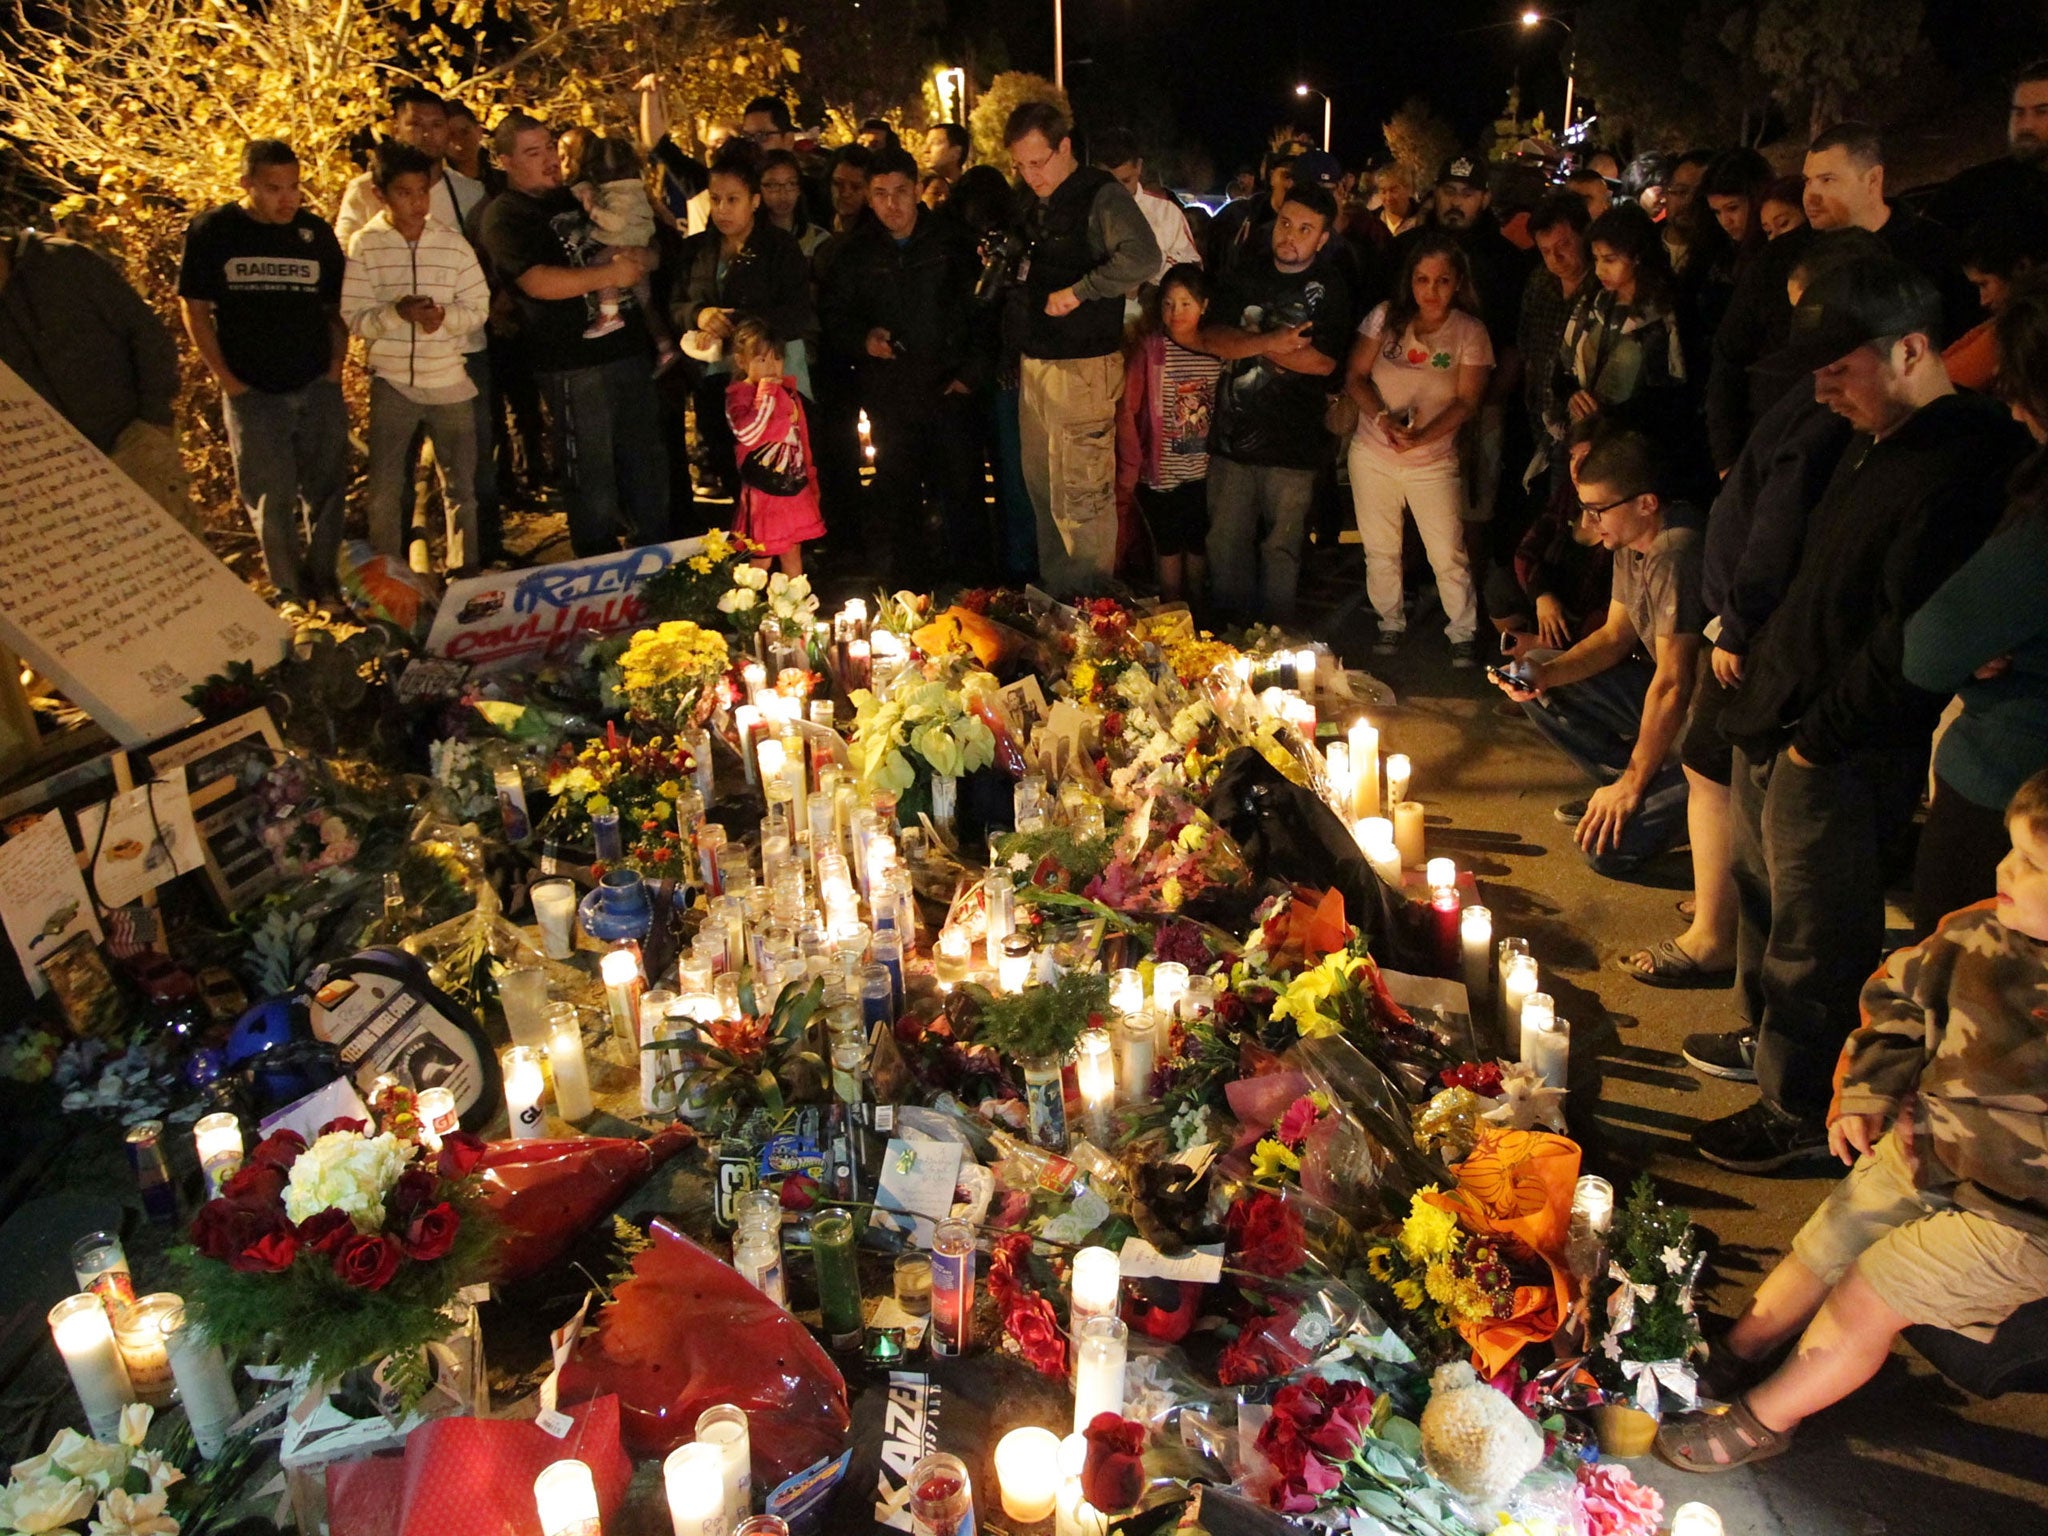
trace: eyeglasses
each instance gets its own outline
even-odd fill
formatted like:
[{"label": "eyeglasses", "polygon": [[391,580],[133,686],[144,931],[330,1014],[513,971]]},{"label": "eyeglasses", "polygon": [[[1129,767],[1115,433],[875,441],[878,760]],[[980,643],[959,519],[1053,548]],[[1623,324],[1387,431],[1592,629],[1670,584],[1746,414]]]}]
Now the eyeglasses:
[{"label": "eyeglasses", "polygon": [[1580,505],[1582,517],[1596,519],[1623,505],[1638,500],[1645,492],[1636,492],[1602,505],[1595,506],[1586,504],[1582,501]]}]

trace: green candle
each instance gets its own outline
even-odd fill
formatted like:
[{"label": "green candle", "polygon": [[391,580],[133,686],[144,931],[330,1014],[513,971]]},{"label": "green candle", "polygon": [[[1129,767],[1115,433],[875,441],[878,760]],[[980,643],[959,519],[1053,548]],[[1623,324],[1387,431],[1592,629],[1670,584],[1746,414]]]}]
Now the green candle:
[{"label": "green candle", "polygon": [[820,1305],[822,1327],[833,1348],[851,1348],[861,1343],[863,1332],[862,1298],[855,1255],[855,1231],[852,1217],[846,1211],[835,1209],[821,1213],[811,1222],[811,1240]]}]

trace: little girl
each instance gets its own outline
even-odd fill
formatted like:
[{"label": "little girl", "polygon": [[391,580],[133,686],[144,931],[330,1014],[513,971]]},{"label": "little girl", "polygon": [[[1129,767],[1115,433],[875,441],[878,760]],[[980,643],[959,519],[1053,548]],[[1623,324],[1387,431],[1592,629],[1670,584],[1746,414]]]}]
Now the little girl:
[{"label": "little girl", "polygon": [[726,388],[726,413],[735,438],[741,484],[735,530],[760,547],[764,556],[753,563],[765,570],[773,559],[791,577],[802,574],[801,543],[825,536],[814,477],[808,424],[801,396],[783,372],[783,347],[761,321],[747,316],[734,321],[728,352],[737,379]]},{"label": "little girl", "polygon": [[[615,248],[643,250],[656,240],[656,220],[638,152],[626,138],[611,136],[602,137],[578,131],[564,137],[572,161],[566,169],[574,192],[605,242],[598,259],[609,259]],[[643,276],[632,291],[657,346],[661,367],[666,368],[678,354],[652,298],[648,279]],[[618,289],[606,287],[594,293],[595,314],[583,337],[594,338],[612,333],[623,327]]]},{"label": "little girl", "polygon": [[1184,600],[1199,611],[1205,600],[1206,569],[1208,441],[1222,361],[1195,348],[1212,290],[1201,267],[1187,262],[1168,269],[1146,308],[1145,322],[1127,342],[1125,386],[1117,418],[1117,500],[1120,522],[1133,513],[1143,517],[1157,556],[1161,598],[1169,602]]}]

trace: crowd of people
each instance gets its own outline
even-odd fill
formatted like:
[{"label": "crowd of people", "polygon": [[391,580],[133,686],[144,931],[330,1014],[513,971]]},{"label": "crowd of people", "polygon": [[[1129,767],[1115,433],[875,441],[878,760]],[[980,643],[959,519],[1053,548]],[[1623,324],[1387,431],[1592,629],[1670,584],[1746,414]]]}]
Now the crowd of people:
[{"label": "crowd of people", "polygon": [[[1830,1305],[1859,1249],[1940,1208],[1910,1190],[1911,1074],[1890,1065],[1843,1099],[1843,1045],[1889,1062],[1930,1003],[1939,956],[2000,954],[2041,982],[2048,682],[2048,284],[2048,62],[2015,82],[2007,154],[1910,201],[1896,195],[1878,133],[1847,121],[1814,136],[1791,175],[1747,147],[1632,159],[1584,151],[1561,176],[1454,154],[1425,188],[1400,164],[1357,176],[1320,149],[1291,144],[1215,216],[1157,187],[1130,133],[1078,131],[1053,104],[1020,105],[1002,133],[1016,180],[974,159],[965,129],[936,123],[908,146],[880,121],[828,155],[801,147],[785,103],[765,96],[691,154],[650,77],[630,133],[560,132],[517,110],[484,129],[461,104],[409,87],[331,222],[309,207],[290,145],[250,142],[239,199],[192,220],[178,285],[185,332],[219,384],[239,488],[279,595],[310,604],[334,594],[352,455],[341,379],[354,342],[370,379],[366,521],[378,552],[404,554],[414,471],[429,457],[441,491],[451,576],[502,560],[506,500],[554,486],[579,557],[731,522],[792,574],[813,555],[903,588],[1032,580],[1066,593],[1132,577],[1217,624],[1293,624],[1306,552],[1335,552],[1348,496],[1382,657],[1439,612],[1454,668],[1478,665],[1593,787],[1559,812],[1596,871],[1619,877],[1683,842],[1693,862],[1689,926],[1623,959],[1646,985],[1734,987],[1746,1027],[1686,1041],[1699,1071],[1758,1084],[1755,1105],[1697,1130],[1702,1156],[1745,1173],[1889,1147],[1890,1215],[1839,1212],[1730,1348],[1754,1361]],[[182,504],[169,429],[177,361],[162,327],[104,265],[66,242],[28,234],[0,249],[0,354],[168,507]],[[2004,1303],[2048,1290],[2048,1190],[2014,1170],[1968,1176],[2009,1282],[1948,1305],[1936,1280],[1977,1246],[1922,1251],[1911,1284],[1870,1274],[1832,1327],[1890,1319],[1979,1327]],[[1889,1017],[1863,1022],[1885,935],[1884,895],[1931,779],[1911,882],[1923,957],[1892,973]],[[1771,1451],[1822,1389],[1809,1383],[1678,1449],[1719,1466]],[[2038,1028],[1996,1134],[2048,1155]],[[1935,1093],[1920,1111],[1938,1150],[1957,1128]],[[2001,971],[1972,1006],[1997,1010],[2014,983]]]}]

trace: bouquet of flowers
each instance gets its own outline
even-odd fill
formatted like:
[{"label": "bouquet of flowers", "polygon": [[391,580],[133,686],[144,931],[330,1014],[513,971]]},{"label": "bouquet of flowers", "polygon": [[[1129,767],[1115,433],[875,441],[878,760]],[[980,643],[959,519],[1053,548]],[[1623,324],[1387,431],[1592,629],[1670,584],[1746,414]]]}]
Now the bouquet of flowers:
[{"label": "bouquet of flowers", "polygon": [[966,696],[978,684],[991,693],[997,685],[984,674],[970,674],[959,688],[950,688],[943,682],[910,680],[881,699],[866,689],[855,689],[851,696],[857,714],[848,754],[858,773],[861,792],[903,794],[935,775],[956,777],[988,766],[995,760],[995,739],[987,724],[967,707]]},{"label": "bouquet of flowers", "polygon": [[180,1522],[167,1512],[173,1486],[184,1481],[184,1474],[160,1454],[142,1449],[154,1411],[149,1405],[132,1404],[122,1411],[118,1442],[109,1445],[66,1428],[59,1431],[43,1454],[14,1465],[0,1493],[0,1529],[43,1536],[75,1531],[89,1516],[92,1536],[178,1536]]},{"label": "bouquet of flowers", "polygon": [[732,590],[737,570],[747,569],[757,551],[742,536],[715,528],[704,535],[703,548],[698,554],[674,563],[648,579],[639,589],[638,598],[645,617],[657,623],[684,620],[708,627],[725,625],[723,599]]},{"label": "bouquet of flowers", "polygon": [[756,1015],[751,979],[741,987],[742,1017],[703,1024],[692,1041],[647,1047],[661,1050],[682,1064],[678,1086],[682,1095],[737,1117],[757,1107],[779,1114],[789,1100],[823,1083],[824,1062],[808,1044],[807,1025],[823,1004],[823,980],[786,983],[770,1012]]},{"label": "bouquet of flowers", "polygon": [[1462,1327],[1481,1325],[1508,1315],[1514,1302],[1515,1274],[1498,1239],[1465,1232],[1455,1214],[1418,1197],[1395,1235],[1374,1241],[1367,1248],[1367,1271],[1372,1279],[1387,1287],[1400,1307],[1427,1336],[1443,1339]]},{"label": "bouquet of flowers", "polygon": [[730,654],[724,637],[689,620],[675,620],[635,633],[619,659],[620,689],[632,719],[675,727],[701,725],[717,704],[719,683],[730,664]]},{"label": "bouquet of flowers", "polygon": [[770,617],[780,620],[786,634],[806,635],[820,607],[807,576],[791,577],[780,570],[772,573],[750,564],[739,564],[731,570],[733,586],[718,599],[717,607],[734,629],[749,628]]},{"label": "bouquet of flowers", "polygon": [[1069,1342],[1049,1301],[1042,1293],[1032,1273],[1033,1238],[1027,1233],[1017,1232],[998,1239],[994,1247],[988,1281],[990,1292],[998,1307],[1004,1344],[1034,1369],[1047,1377],[1062,1378],[1067,1374]]},{"label": "bouquet of flowers", "polygon": [[307,757],[289,752],[266,766],[251,762],[256,775],[250,786],[251,795],[263,812],[258,835],[282,871],[288,875],[309,875],[354,861],[360,849],[358,832],[331,803],[330,786]]},{"label": "bouquet of flowers", "polygon": [[1211,890],[1244,888],[1250,884],[1250,871],[1234,840],[1212,823],[1204,812],[1179,795],[1160,794],[1126,822],[1109,865],[1086,888],[1083,894],[1120,913],[1164,914],[1176,912],[1193,899]]},{"label": "bouquet of flowers", "polygon": [[421,1347],[446,1335],[453,1325],[448,1313],[463,1287],[482,1278],[491,1239],[479,1207],[478,1168],[485,1146],[467,1133],[451,1133],[437,1155],[392,1133],[376,1134],[362,1121],[336,1120],[309,1145],[295,1131],[277,1130],[256,1146],[245,1163],[199,1211],[190,1228],[190,1247],[179,1252],[188,1300],[209,1334],[233,1353],[252,1353],[267,1336],[274,1338],[279,1362],[324,1381],[384,1359],[387,1379],[408,1406],[432,1384]]},{"label": "bouquet of flowers", "polygon": [[680,738],[652,737],[644,741],[630,741],[608,726],[606,736],[589,740],[571,756],[559,759],[548,774],[547,789],[555,800],[542,824],[543,833],[577,846],[591,841],[591,816],[613,811],[619,815],[625,864],[652,876],[670,872],[689,857],[676,825],[675,804],[696,769],[695,755]]}]

